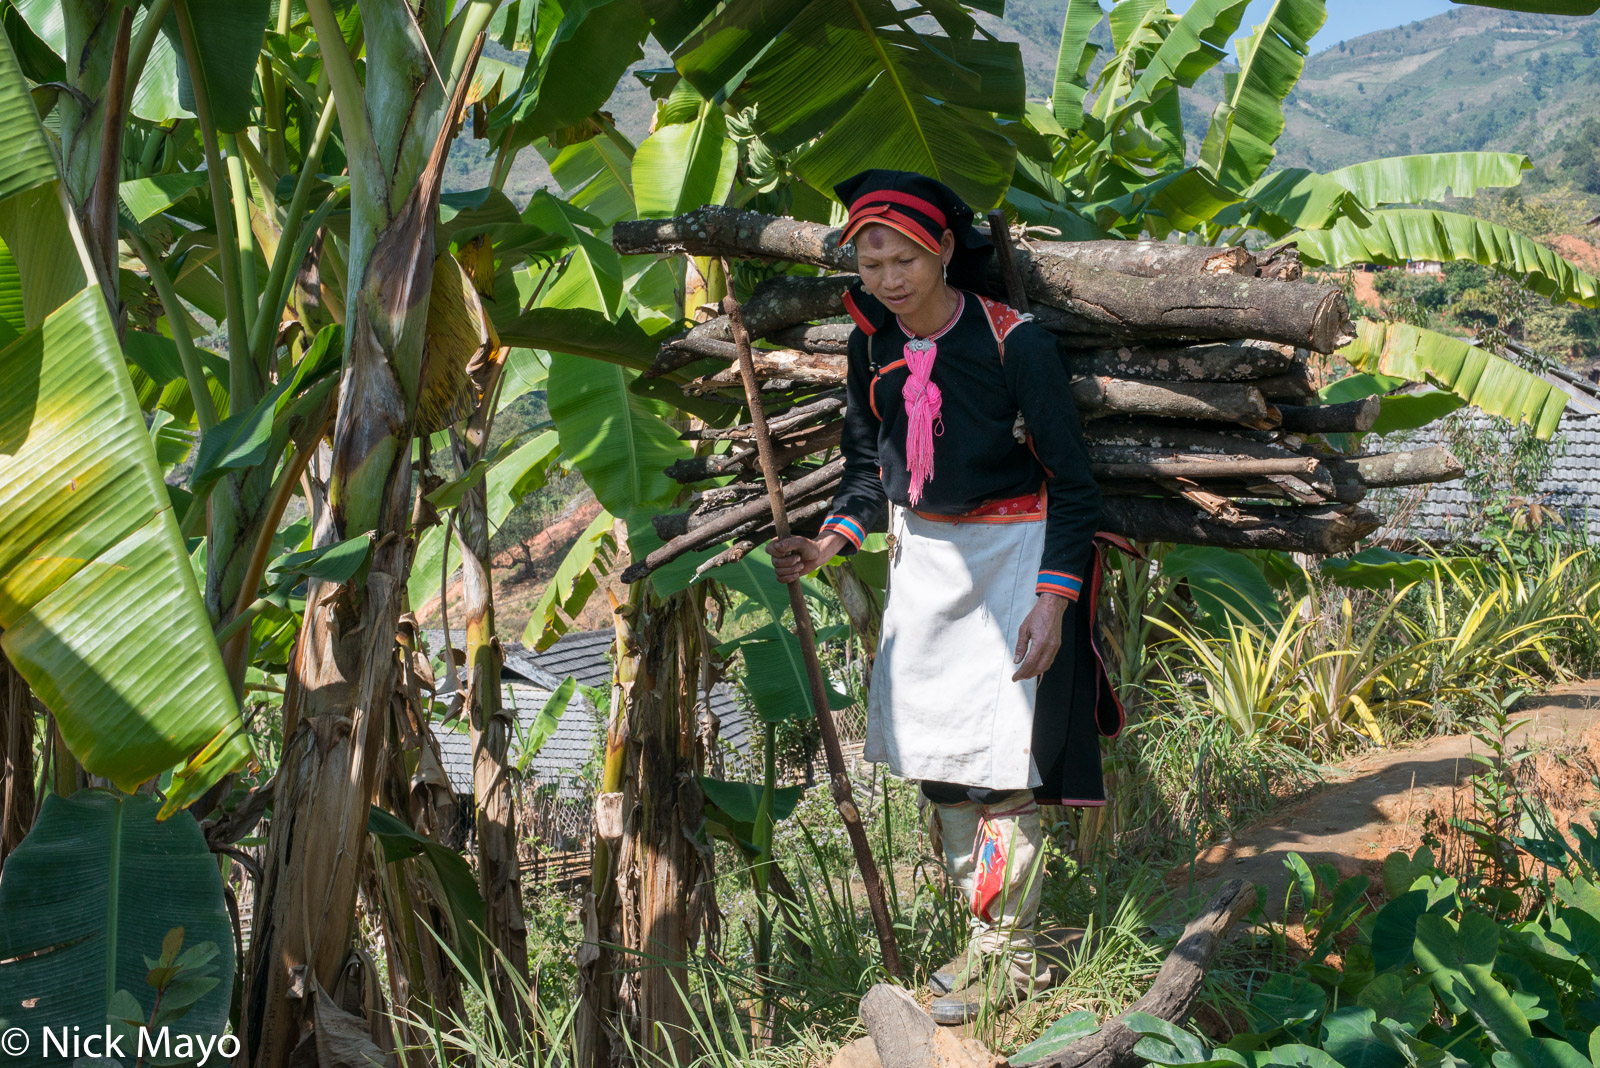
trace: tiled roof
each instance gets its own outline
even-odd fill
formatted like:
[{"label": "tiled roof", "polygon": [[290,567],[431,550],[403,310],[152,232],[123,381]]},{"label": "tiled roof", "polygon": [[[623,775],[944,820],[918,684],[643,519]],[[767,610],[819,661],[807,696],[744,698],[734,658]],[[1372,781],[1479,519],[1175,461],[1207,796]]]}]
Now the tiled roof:
[{"label": "tiled roof", "polygon": [[[603,687],[610,683],[612,668],[609,654],[615,637],[611,630],[568,633],[542,654],[533,652],[518,643],[504,644],[503,702],[516,709],[519,725],[528,729],[556,687],[570,675],[583,687]],[[530,760],[525,773],[530,780],[557,784],[558,797],[581,797],[581,774],[603,743],[605,724],[581,690],[574,694],[557,728]],[[720,736],[741,753],[749,753],[752,739],[750,721],[728,685],[720,682],[710,690],[709,705],[721,722]],[[446,772],[459,795],[473,792],[470,735],[447,726],[436,728]],[[423,632],[429,649],[436,653],[443,645],[444,634],[440,629]],[[451,631],[452,645],[464,645],[463,631]]]},{"label": "tiled roof", "polygon": [[[1590,540],[1600,540],[1600,413],[1584,405],[1570,404],[1563,417],[1555,440],[1559,451],[1548,476],[1537,486],[1539,504],[1560,510],[1569,525],[1586,525]],[[1423,540],[1438,542],[1456,540],[1477,503],[1462,480],[1430,485],[1415,512],[1409,518],[1405,533]],[[1402,447],[1410,448],[1422,444],[1444,443],[1441,433],[1433,429]]]}]

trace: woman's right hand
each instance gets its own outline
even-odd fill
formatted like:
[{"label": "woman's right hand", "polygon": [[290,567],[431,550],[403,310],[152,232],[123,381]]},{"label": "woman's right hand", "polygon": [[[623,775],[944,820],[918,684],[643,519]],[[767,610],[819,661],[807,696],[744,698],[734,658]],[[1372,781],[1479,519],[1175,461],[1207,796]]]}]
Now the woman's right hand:
[{"label": "woman's right hand", "polygon": [[828,534],[818,539],[795,535],[775,540],[769,547],[769,553],[773,561],[776,575],[781,582],[792,583],[817,570],[833,557],[843,545],[842,536],[835,534]]}]

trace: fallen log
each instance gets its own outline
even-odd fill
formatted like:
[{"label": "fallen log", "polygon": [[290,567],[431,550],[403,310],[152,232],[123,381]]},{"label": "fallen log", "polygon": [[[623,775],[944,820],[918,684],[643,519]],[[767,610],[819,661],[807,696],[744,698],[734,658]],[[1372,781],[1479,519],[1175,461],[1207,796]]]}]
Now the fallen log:
[{"label": "fallen log", "polygon": [[1129,1068],[1146,1062],[1133,1051],[1141,1037],[1125,1023],[1130,1013],[1145,1013],[1178,1025],[1187,1020],[1201,987],[1208,966],[1231,927],[1256,903],[1255,887],[1241,880],[1230,880],[1217,889],[1198,916],[1187,925],[1176,946],[1168,955],[1148,993],[1117,1017],[1103,1024],[1099,1030],[1029,1068]]},{"label": "fallen log", "polygon": [[1137,497],[1108,497],[1103,501],[1101,529],[1135,539],[1246,549],[1272,549],[1328,555],[1344,551],[1379,526],[1378,516],[1352,505],[1338,505],[1317,509],[1286,508],[1267,505],[1236,505],[1252,525],[1225,525],[1215,522],[1201,510],[1187,502]]},{"label": "fallen log", "polygon": [[[1338,287],[1211,273],[1130,274],[1084,263],[1078,256],[1095,253],[1098,242],[1060,242],[1017,251],[1017,264],[1028,299],[1057,310],[1035,309],[1042,323],[1057,322],[1067,333],[1127,340],[1182,337],[1209,339],[1255,338],[1294,345],[1329,353],[1353,337],[1346,300]],[[655,252],[773,258],[844,271],[854,269],[853,248],[839,245],[839,228],[711,206],[672,219],[625,221],[613,227],[613,247],[627,255]],[[990,289],[1001,293],[1003,284],[996,265]],[[808,315],[783,324],[790,325],[820,316]]]},{"label": "fallen log", "polygon": [[1354,433],[1371,431],[1381,411],[1381,397],[1369,396],[1359,400],[1336,404],[1303,407],[1288,405],[1278,406],[1282,417],[1281,429],[1296,433]]},{"label": "fallen log", "polygon": [[1235,341],[1187,346],[1124,346],[1107,349],[1082,351],[1071,348],[1062,342],[1061,353],[1068,369],[1074,373],[1179,381],[1240,382],[1278,375],[1289,371],[1299,362],[1292,347],[1246,341]]},{"label": "fallen log", "polygon": [[1410,451],[1393,452],[1355,457],[1331,457],[1326,462],[1336,481],[1358,481],[1368,487],[1387,487],[1451,481],[1464,475],[1464,466],[1448,449],[1441,446],[1432,446]]}]

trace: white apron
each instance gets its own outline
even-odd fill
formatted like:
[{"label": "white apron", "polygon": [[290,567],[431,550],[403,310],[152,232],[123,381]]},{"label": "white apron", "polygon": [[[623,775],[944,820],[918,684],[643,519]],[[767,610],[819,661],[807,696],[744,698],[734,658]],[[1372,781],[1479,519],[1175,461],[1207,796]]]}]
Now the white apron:
[{"label": "white apron", "polygon": [[1042,518],[1023,522],[940,522],[891,506],[889,588],[870,688],[864,758],[886,764],[896,776],[994,789],[1024,789],[1042,783],[1031,749],[1037,677],[1013,683],[1015,645],[1020,627],[1037,600],[1036,582],[1043,551],[1046,524]]}]

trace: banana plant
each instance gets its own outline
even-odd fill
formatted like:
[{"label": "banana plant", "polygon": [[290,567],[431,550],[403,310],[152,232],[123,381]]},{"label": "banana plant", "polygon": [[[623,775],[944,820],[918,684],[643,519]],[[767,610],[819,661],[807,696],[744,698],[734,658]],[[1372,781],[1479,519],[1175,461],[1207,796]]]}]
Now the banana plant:
[{"label": "banana plant", "polygon": [[[1269,171],[1284,124],[1283,105],[1303,71],[1311,40],[1326,19],[1324,0],[1274,0],[1253,32],[1236,40],[1236,70],[1224,73],[1224,93],[1199,137],[1197,161],[1189,164],[1178,96],[1223,58],[1223,42],[1241,23],[1243,5],[1224,0],[1192,3],[1181,15],[1148,0],[1121,0],[1106,12],[1093,0],[1070,0],[1065,11],[1051,107],[1030,109],[1026,121],[1040,138],[1023,142],[1007,204],[1028,222],[1059,227],[1068,238],[1098,229],[1115,235],[1216,243],[1255,231],[1296,246],[1307,264],[1337,269],[1355,263],[1402,264],[1409,260],[1469,260],[1500,270],[1550,298],[1595,306],[1600,280],[1529,237],[1470,216],[1419,206],[1442,197],[1515,186],[1530,165],[1525,157],[1508,153],[1449,153],[1374,160],[1323,174],[1298,168]],[[1542,437],[1552,433],[1565,396],[1516,364],[1488,351],[1464,361],[1459,343],[1435,332],[1390,327],[1384,359],[1371,355],[1377,324],[1363,324],[1363,336],[1344,354],[1355,366],[1430,384],[1496,414],[1530,423]],[[1113,47],[1091,86],[1087,75],[1097,46],[1089,38],[1104,19]],[[1487,373],[1462,375],[1463,362]]]}]

